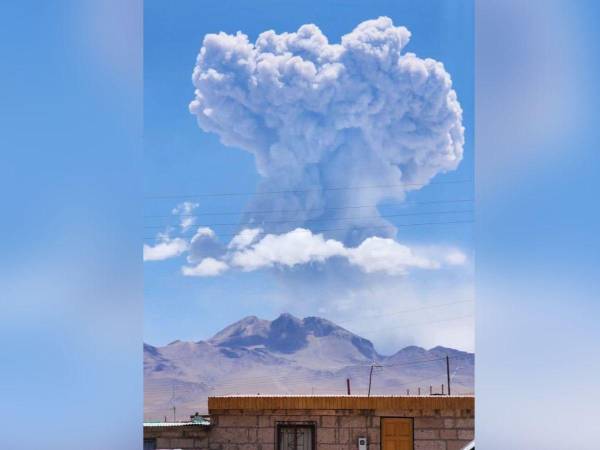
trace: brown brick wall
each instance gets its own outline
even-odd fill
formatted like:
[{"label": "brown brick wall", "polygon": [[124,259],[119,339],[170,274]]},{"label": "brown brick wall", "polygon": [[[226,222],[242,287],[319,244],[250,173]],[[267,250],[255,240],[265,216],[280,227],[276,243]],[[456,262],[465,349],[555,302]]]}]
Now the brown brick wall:
[{"label": "brown brick wall", "polygon": [[209,449],[209,434],[211,430],[209,428],[196,426],[184,426],[182,427],[148,427],[144,428],[144,439],[151,438],[156,439],[157,449]]},{"label": "brown brick wall", "polygon": [[314,410],[276,410],[211,410],[212,426],[208,429],[199,427],[155,428],[151,431],[144,430],[144,437],[157,437],[157,448],[167,449],[178,448],[189,450],[275,450],[276,428],[278,423],[307,423],[315,425],[316,432],[317,450],[356,450],[358,437],[368,437],[370,450],[380,450],[380,426],[382,417],[402,417],[413,418],[415,443],[414,450],[459,450],[474,438],[474,411],[470,409],[448,409],[366,410],[362,409]]}]

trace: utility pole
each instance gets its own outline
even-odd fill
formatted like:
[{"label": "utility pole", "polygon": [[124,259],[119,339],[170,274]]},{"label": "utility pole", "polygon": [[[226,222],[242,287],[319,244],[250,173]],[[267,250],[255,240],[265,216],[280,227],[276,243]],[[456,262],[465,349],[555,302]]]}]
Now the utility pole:
[{"label": "utility pole", "polygon": [[176,408],[177,407],[173,406],[173,412],[174,422],[176,422]]},{"label": "utility pole", "polygon": [[372,379],[373,371],[374,367],[383,367],[381,366],[376,364],[372,364],[370,368],[369,380],[368,393],[368,397],[370,397],[372,383]]},{"label": "utility pole", "polygon": [[350,380],[349,378],[346,379],[347,385],[347,395],[349,396],[351,395]]},{"label": "utility pole", "polygon": [[449,396],[451,395],[450,378],[450,370],[449,359],[448,355],[446,355],[446,359],[447,377],[448,395]]}]

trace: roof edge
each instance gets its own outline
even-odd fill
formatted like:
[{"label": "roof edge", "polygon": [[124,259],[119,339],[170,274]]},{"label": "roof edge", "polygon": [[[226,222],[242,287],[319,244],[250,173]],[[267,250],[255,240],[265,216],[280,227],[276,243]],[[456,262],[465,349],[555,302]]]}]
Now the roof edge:
[{"label": "roof edge", "polygon": [[224,396],[222,397],[208,397],[208,404],[209,415],[214,410],[293,410],[297,409],[306,410],[357,409],[386,410],[433,409],[474,409],[475,401],[475,396],[344,396]]}]

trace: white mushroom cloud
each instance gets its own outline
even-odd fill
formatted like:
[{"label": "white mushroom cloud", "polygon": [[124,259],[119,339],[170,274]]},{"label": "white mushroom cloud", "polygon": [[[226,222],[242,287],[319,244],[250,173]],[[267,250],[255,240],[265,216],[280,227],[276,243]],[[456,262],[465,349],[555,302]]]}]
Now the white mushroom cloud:
[{"label": "white mushroom cloud", "polygon": [[[223,33],[206,35],[193,72],[195,97],[188,107],[204,131],[216,133],[224,144],[251,152],[262,180],[257,193],[248,205],[244,223],[272,232],[285,232],[301,226],[356,244],[373,235],[388,237],[395,235],[396,229],[378,213],[376,205],[384,200],[403,200],[407,191],[421,188],[438,174],[455,169],[462,159],[464,138],[461,109],[449,75],[440,62],[403,51],[412,34],[403,26],[396,27],[388,16],[360,23],[351,33],[343,36],[340,44],[331,44],[318,27],[311,24],[302,26],[294,33],[263,32],[253,44],[241,31],[234,35]],[[355,205],[371,206],[357,210],[345,209]]]}]

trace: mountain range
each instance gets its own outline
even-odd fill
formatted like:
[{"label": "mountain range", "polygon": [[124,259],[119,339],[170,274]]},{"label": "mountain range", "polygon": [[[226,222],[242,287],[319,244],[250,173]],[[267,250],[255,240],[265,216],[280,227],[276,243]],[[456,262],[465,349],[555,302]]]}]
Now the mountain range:
[{"label": "mountain range", "polygon": [[254,316],[247,317],[227,327],[206,341],[190,342],[176,341],[161,347],[144,344],[144,415],[147,420],[158,420],[175,415],[183,418],[195,412],[206,413],[206,400],[209,395],[255,394],[346,394],[346,379],[350,379],[352,394],[367,394],[372,365],[373,370],[371,391],[373,395],[382,394],[391,395],[416,394],[439,393],[446,382],[446,355],[450,362],[452,393],[472,393],[474,384],[474,354],[440,346],[427,350],[417,346],[406,347],[389,356],[379,354],[371,342],[325,319],[314,317],[298,318],[286,313],[272,321],[260,319]]}]

